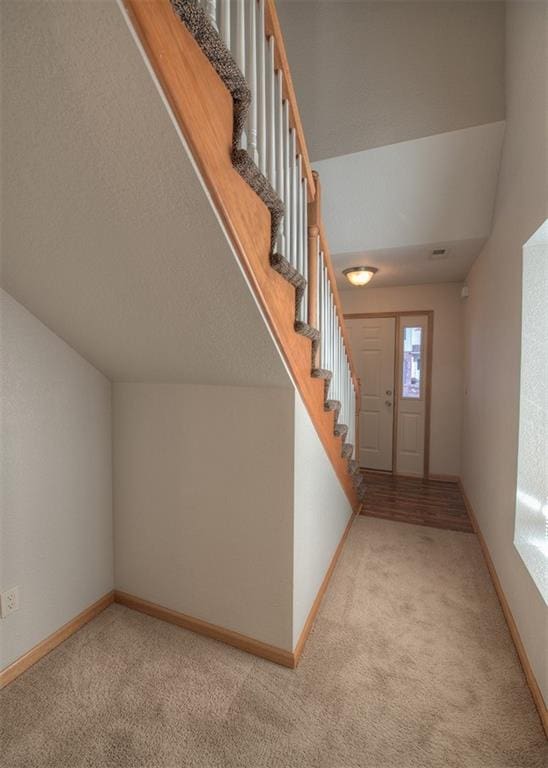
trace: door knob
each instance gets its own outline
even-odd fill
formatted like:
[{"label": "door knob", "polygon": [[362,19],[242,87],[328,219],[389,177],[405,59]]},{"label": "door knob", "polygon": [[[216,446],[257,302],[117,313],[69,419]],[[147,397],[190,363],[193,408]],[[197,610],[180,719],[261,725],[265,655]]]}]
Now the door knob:
[{"label": "door knob", "polygon": [[392,402],[388,400],[386,400],[385,403],[387,406],[391,406],[392,404]]},{"label": "door knob", "polygon": [[389,390],[389,389],[385,391],[385,394],[389,396],[393,395],[392,394],[392,390]]}]

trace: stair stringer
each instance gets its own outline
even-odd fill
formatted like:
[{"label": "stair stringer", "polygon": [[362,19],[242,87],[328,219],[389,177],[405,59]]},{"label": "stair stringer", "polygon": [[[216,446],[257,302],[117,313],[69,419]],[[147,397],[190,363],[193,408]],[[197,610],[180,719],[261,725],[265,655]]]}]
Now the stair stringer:
[{"label": "stair stringer", "polygon": [[[311,363],[319,337],[318,330],[296,319],[300,302],[306,288],[306,281],[274,247],[283,211],[283,205],[269,183],[244,150],[236,149],[249,105],[249,90],[231,55],[204,12],[191,0],[158,0],[154,3],[143,3],[138,0],[124,0],[132,26],[140,39],[149,62],[193,155],[214,203],[271,329],[341,483],[354,509],[358,510],[361,494],[357,493],[349,465],[350,446],[335,434],[336,421],[326,405],[326,391]],[[290,292],[284,289],[273,273],[277,274]],[[245,186],[255,197],[255,203],[244,190]],[[226,97],[227,93],[230,98],[230,122]],[[240,177],[243,187],[236,182],[234,174]],[[267,233],[262,228],[266,220],[269,224]],[[290,339],[289,324],[294,340]]]},{"label": "stair stringer", "polygon": [[[295,269],[284,256],[278,253],[275,249],[282,220],[285,212],[283,203],[268,180],[262,173],[246,150],[239,147],[251,102],[251,92],[243,75],[221,37],[211,22],[207,13],[193,0],[171,0],[175,12],[187,27],[231,94],[233,106],[232,163],[239,174],[261,199],[269,210],[271,218],[270,237],[270,265],[295,288],[295,332],[311,340],[311,361],[315,360],[320,338],[320,331],[304,321],[298,319],[300,306],[307,286],[305,277]],[[342,441],[341,455],[346,458],[349,450],[348,443],[343,443],[349,428],[345,425],[339,424],[336,417],[333,426],[333,435]],[[360,486],[353,480],[361,500]],[[317,373],[312,366],[310,374],[317,378]],[[327,386],[324,397],[327,398]]]}]

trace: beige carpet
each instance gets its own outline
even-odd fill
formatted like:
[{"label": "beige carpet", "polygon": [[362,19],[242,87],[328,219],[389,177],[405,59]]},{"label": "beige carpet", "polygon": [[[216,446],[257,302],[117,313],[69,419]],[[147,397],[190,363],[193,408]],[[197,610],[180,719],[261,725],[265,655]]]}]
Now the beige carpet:
[{"label": "beige carpet", "polygon": [[10,768],[45,766],[67,768],[115,766],[122,768],[244,767],[250,768],[541,768],[547,755],[542,730],[474,536],[361,517],[355,523],[298,670],[291,671],[127,609],[114,605],[1,693],[1,765]]}]

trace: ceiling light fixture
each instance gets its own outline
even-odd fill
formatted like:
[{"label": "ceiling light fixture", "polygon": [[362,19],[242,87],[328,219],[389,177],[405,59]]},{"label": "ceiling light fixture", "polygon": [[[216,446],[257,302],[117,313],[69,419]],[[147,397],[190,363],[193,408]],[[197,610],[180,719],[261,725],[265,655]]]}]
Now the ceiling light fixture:
[{"label": "ceiling light fixture", "polygon": [[354,286],[361,287],[367,285],[378,270],[377,268],[369,266],[357,266],[355,267],[351,267],[343,270],[343,273],[349,282]]}]

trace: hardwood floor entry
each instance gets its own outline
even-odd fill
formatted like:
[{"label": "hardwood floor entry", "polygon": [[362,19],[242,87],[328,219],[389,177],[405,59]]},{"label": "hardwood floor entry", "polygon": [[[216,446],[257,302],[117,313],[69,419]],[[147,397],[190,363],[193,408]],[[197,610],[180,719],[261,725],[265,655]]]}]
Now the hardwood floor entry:
[{"label": "hardwood floor entry", "polygon": [[362,470],[365,477],[365,495],[363,500],[362,515],[432,527],[474,533],[460,489],[456,483],[398,476],[386,473]]}]

